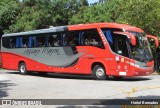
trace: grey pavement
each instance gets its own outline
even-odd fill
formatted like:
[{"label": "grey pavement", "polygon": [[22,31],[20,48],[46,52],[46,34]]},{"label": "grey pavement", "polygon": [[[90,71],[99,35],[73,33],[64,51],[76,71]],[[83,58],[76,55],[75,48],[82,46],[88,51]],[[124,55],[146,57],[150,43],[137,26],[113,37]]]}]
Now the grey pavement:
[{"label": "grey pavement", "polygon": [[[118,81],[111,77],[107,80],[101,81],[94,80],[91,76],[73,75],[59,74],[53,74],[51,73],[44,76],[40,76],[40,75],[36,73],[32,73],[31,75],[20,75],[17,71],[5,70],[0,70],[0,99],[134,99],[160,99],[160,76],[156,75],[145,76],[141,77],[135,77],[129,78],[127,77],[123,79]],[[59,106],[59,108],[60,108],[64,106]]]}]

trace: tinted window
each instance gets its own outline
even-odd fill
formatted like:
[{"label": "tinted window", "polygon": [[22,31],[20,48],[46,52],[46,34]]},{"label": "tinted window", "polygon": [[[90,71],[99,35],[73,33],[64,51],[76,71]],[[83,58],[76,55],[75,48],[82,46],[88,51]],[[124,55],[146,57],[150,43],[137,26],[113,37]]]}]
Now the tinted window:
[{"label": "tinted window", "polygon": [[3,37],[2,39],[3,45],[4,47],[9,48],[15,48],[16,42],[16,38],[14,37]]},{"label": "tinted window", "polygon": [[117,34],[113,33],[116,31],[120,31],[122,30],[114,29],[102,29],[103,32],[109,44],[109,45],[113,52],[114,52],[120,55],[127,57],[129,57],[128,45],[126,44],[128,44],[127,41],[128,43],[127,37],[122,35]]},{"label": "tinted window", "polygon": [[95,29],[90,30],[77,31],[61,32],[52,33],[42,34],[36,34],[25,36],[21,36],[15,37],[17,36],[7,37],[3,37],[3,46],[7,48],[25,48],[42,47],[52,47],[69,46],[93,46],[101,48],[104,48],[103,44],[97,30]]}]

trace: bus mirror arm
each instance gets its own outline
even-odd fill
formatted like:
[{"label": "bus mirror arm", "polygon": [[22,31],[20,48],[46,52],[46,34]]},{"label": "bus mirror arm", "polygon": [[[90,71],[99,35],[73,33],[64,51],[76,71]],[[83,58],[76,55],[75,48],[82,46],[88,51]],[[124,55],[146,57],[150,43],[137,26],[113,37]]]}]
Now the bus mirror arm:
[{"label": "bus mirror arm", "polygon": [[157,37],[155,36],[150,35],[146,35],[147,38],[150,39],[154,39],[156,46],[157,48],[159,46],[159,42]]},{"label": "bus mirror arm", "polygon": [[137,45],[136,44],[136,40],[135,36],[130,33],[126,32],[114,32],[114,34],[117,34],[126,36],[130,41],[133,46]]}]

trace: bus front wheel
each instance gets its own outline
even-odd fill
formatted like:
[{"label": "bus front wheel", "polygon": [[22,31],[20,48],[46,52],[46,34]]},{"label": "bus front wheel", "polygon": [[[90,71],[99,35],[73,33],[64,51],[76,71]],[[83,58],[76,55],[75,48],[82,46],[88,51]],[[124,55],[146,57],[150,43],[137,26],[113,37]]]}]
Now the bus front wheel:
[{"label": "bus front wheel", "polygon": [[95,79],[98,80],[105,80],[107,78],[106,73],[106,72],[103,66],[99,65],[95,65],[93,68],[93,74]]},{"label": "bus front wheel", "polygon": [[19,70],[20,74],[25,75],[27,74],[27,71],[26,64],[23,62],[19,64]]}]

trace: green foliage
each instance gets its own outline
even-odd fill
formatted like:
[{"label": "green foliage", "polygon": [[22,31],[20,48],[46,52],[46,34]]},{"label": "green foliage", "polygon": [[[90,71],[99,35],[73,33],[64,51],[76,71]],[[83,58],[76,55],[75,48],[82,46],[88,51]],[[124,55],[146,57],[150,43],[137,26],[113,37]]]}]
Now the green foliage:
[{"label": "green foliage", "polygon": [[77,14],[73,16],[70,22],[70,24],[79,23],[83,23],[102,22],[116,22],[120,23],[129,24],[142,28],[147,34],[158,35],[160,35],[159,28],[160,30],[160,23],[158,23],[160,20],[160,1],[158,0],[115,0],[109,1],[109,0],[104,3],[105,4],[100,4],[88,7],[82,8],[80,10]]},{"label": "green foliage", "polygon": [[43,28],[46,28],[50,26],[56,26],[72,24],[86,23],[101,22],[115,22],[129,24],[142,28],[147,34],[158,36],[160,35],[160,22],[159,24],[160,18],[160,1],[158,0],[108,0],[104,3],[99,3],[96,5],[88,6],[88,4],[87,0],[22,0],[21,2],[17,0],[1,0],[0,5],[0,30],[4,32],[10,33],[11,32],[18,32],[31,30]]},{"label": "green foliage", "polygon": [[52,21],[52,14],[50,14],[51,9],[51,5],[49,0],[23,0],[23,2],[21,4],[22,8],[21,6],[21,12],[19,16],[18,16],[16,20],[17,20],[14,24],[10,26],[10,28],[9,32],[18,32],[32,30],[36,29],[45,28],[49,26]]},{"label": "green foliage", "polygon": [[[11,3],[11,2],[8,4],[9,0],[8,1],[3,1],[5,2],[1,3],[3,9],[5,7],[8,9],[4,9],[0,11],[3,15],[1,19],[1,25],[5,25],[7,26],[3,31],[6,33],[15,32],[19,32],[31,30],[44,28],[48,28],[49,26],[53,26],[68,25],[68,23],[73,16],[78,12],[81,7],[88,6],[88,4],[87,0],[22,0],[22,2],[14,0],[12,2],[16,2],[15,3]],[[6,18],[5,13],[7,13],[7,17]]]},{"label": "green foliage", "polygon": [[[160,1],[158,0],[135,0],[129,1],[131,0],[125,0],[125,2],[123,1],[124,6],[122,10],[123,10],[123,14],[117,19],[117,23],[118,22],[122,23],[121,22],[129,24],[142,28],[145,32],[147,34],[151,34],[155,36],[160,36],[160,30],[159,32],[160,27],[160,23],[158,23],[160,20]],[[153,55],[157,54],[156,53],[156,47],[154,42],[152,39],[151,43],[151,47]]]},{"label": "green foliage", "polygon": [[160,1],[158,0],[131,0],[133,1],[129,0],[126,0],[122,2],[124,5],[123,9],[121,10],[123,10],[123,14],[117,19],[117,22],[124,22],[141,28],[148,34],[156,35],[160,35],[160,33],[158,29],[160,29],[160,24],[156,22],[160,21]]},{"label": "green foliage", "polygon": [[99,4],[88,7],[82,8],[78,13],[78,14],[73,17],[71,24],[78,23],[85,23],[100,22],[116,22],[117,18],[122,14],[123,14],[123,11],[121,11],[123,7],[123,4],[121,2],[124,0],[111,0],[113,1],[108,1],[103,4],[99,3]]},{"label": "green foliage", "polygon": [[55,0],[57,1],[53,2],[54,6],[53,8],[55,11],[54,15],[53,17],[55,22],[54,25],[68,25],[72,17],[78,12],[79,12],[79,9],[85,6],[88,6],[88,2],[85,0]]},{"label": "green foliage", "polygon": [[19,4],[17,0],[1,0],[0,5],[0,31],[2,32],[3,30],[3,32],[8,29],[10,25],[14,24],[15,20],[16,22],[16,17],[19,13],[20,11],[18,7],[19,7]]}]

